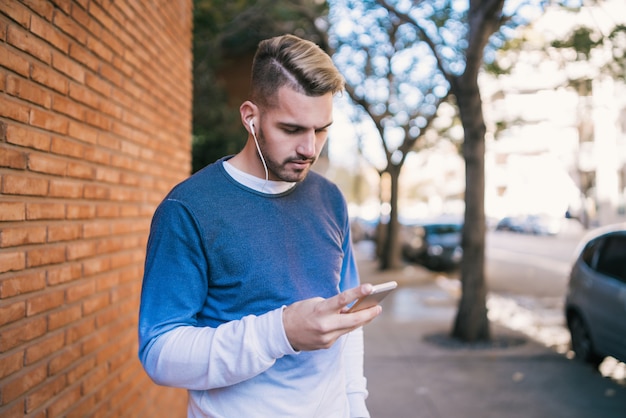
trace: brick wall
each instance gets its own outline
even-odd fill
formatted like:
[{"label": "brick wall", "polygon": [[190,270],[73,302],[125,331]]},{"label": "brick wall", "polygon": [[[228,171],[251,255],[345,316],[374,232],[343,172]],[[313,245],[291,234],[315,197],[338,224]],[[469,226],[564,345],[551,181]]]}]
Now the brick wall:
[{"label": "brick wall", "polygon": [[191,50],[192,0],[0,0],[0,416],[74,417],[97,416],[168,417],[185,416],[186,392],[157,386],[148,379],[137,360],[137,318],[145,244],[153,210],[167,191],[190,172],[191,102]]}]

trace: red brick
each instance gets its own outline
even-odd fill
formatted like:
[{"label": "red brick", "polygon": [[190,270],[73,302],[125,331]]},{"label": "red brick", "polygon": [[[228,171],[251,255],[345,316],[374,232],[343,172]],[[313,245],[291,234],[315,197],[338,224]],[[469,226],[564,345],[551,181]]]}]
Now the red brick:
[{"label": "red brick", "polygon": [[20,321],[10,327],[3,327],[0,331],[0,352],[5,352],[11,349],[19,346],[26,342],[30,341],[45,334],[46,330],[46,321],[45,317],[36,317],[31,319]]},{"label": "red brick", "polygon": [[67,118],[63,117],[58,114],[32,107],[30,117],[30,123],[34,126],[47,130],[62,134],[68,134],[69,122]]},{"label": "red brick", "polygon": [[73,180],[55,179],[51,179],[49,187],[49,197],[70,198],[80,198],[83,193],[83,184],[79,182]]},{"label": "red brick", "polygon": [[84,151],[84,145],[72,140],[55,136],[51,139],[51,146],[50,148],[53,153],[58,154],[64,155],[77,158],[82,158]]},{"label": "red brick", "polygon": [[49,134],[40,132],[31,128],[25,128],[19,125],[9,124],[6,131],[7,142],[25,147],[43,150],[49,150],[50,148],[51,139]]},{"label": "red brick", "polygon": [[60,31],[48,22],[34,15],[31,19],[31,32],[35,34],[50,44],[57,49],[63,51],[63,53],[67,54],[69,50],[69,41]]},{"label": "red brick", "polygon": [[[124,84],[125,76],[121,73],[114,67],[106,63],[102,63],[100,70],[100,75],[106,80],[118,87],[123,88]],[[121,102],[125,102],[128,108],[132,108],[132,99],[122,91],[113,88],[112,97],[117,100]]]},{"label": "red brick", "polygon": [[[115,151],[121,150],[121,143],[120,139],[112,135],[103,132],[98,138],[98,145],[102,146]],[[128,128],[127,135],[132,135],[132,129]],[[113,121],[114,126],[119,124]]]},{"label": "red brick", "polygon": [[17,48],[37,58],[47,64],[50,64],[51,60],[51,52],[49,46],[40,39],[26,31],[16,26],[9,26],[7,33],[7,42]]},{"label": "red brick", "polygon": [[82,307],[79,305],[74,305],[58,311],[53,312],[48,315],[48,327],[51,331],[65,326],[71,323],[78,321],[82,316]]},{"label": "red brick", "polygon": [[81,351],[79,345],[74,345],[72,346],[67,346],[57,352],[55,356],[50,360],[49,365],[49,375],[53,376],[59,373],[70,366],[73,363],[77,361],[81,356]]},{"label": "red brick", "polygon": [[67,219],[90,219],[96,217],[96,207],[91,204],[68,204],[67,207],[67,216],[66,214]]},{"label": "red brick", "polygon": [[[89,143],[95,144],[97,141],[98,131],[89,126],[79,122],[71,121],[69,127],[68,135],[73,138]],[[89,158],[88,149],[86,149],[85,156],[87,158]]]},{"label": "red brick", "polygon": [[57,264],[66,261],[65,254],[65,248],[61,246],[54,246],[48,245],[44,247],[27,250],[27,267],[35,267],[53,264]]},{"label": "red brick", "polygon": [[27,164],[26,153],[13,149],[5,147],[0,145],[0,167],[10,168],[17,169],[25,169]]},{"label": "red brick", "polygon": [[[86,73],[85,80],[85,85],[89,88],[105,97],[105,98],[109,99],[112,91],[112,87],[111,84],[104,80],[96,74]],[[101,102],[105,103],[112,103],[108,100]]]},{"label": "red brick", "polygon": [[88,14],[87,10],[88,6],[88,0],[79,0],[79,2],[84,3],[82,8],[80,7],[73,7],[71,11],[71,16],[74,20],[93,34],[97,35],[98,37],[102,30],[102,26]]},{"label": "red brick", "polygon": [[48,291],[44,294],[39,296],[34,296],[30,298],[27,302],[27,316],[33,316],[37,314],[51,310],[60,306],[64,303],[64,290],[58,290],[56,291]]},{"label": "red brick", "polygon": [[62,176],[66,174],[67,162],[60,158],[50,154],[30,153],[28,160],[28,167],[31,171]]},{"label": "red brick", "polygon": [[47,270],[47,281],[48,285],[53,286],[64,283],[76,280],[81,277],[82,270],[81,269],[81,265],[77,263],[72,264],[65,264],[60,266],[50,267]]},{"label": "red brick", "polygon": [[119,208],[117,205],[109,204],[100,204],[102,205],[98,205],[96,211],[97,217],[102,218],[113,218],[119,216],[120,212]]},{"label": "red brick", "polygon": [[[95,418],[98,413],[103,414],[103,410],[110,410],[115,409],[107,406],[108,401],[100,399],[96,394],[89,392],[90,394],[82,396],[79,402],[76,403],[63,415],[67,418],[81,418],[88,416]],[[124,412],[117,415],[121,417],[126,415],[127,411],[119,405],[118,410]],[[131,416],[138,416],[142,413],[138,415],[128,415]],[[97,402],[102,402],[101,404],[97,404]]]},{"label": "red brick", "polygon": [[70,87],[69,96],[73,99],[83,104],[88,106],[93,109],[99,109],[101,105],[99,104],[102,100],[98,95],[98,94],[82,85],[75,84],[71,84]]},{"label": "red brick", "polygon": [[26,216],[25,205],[23,202],[0,202],[0,221],[17,221],[24,220]]},{"label": "red brick", "polygon": [[[75,43],[70,44],[70,50],[69,55],[72,59],[88,68],[92,71],[97,72],[99,69],[99,60],[87,49],[82,46]],[[90,86],[89,80],[90,78],[97,77],[86,71],[85,76],[85,83]]]},{"label": "red brick", "polygon": [[9,75],[7,78],[7,92],[13,96],[18,97],[22,99],[39,105],[46,108],[50,108],[51,102],[51,97],[50,93],[41,87],[41,86],[30,81],[22,78]]},{"label": "red brick", "polygon": [[0,229],[0,248],[12,247],[14,246],[43,243],[46,239],[46,226],[33,226],[31,227],[22,225],[19,226],[7,227]]},{"label": "red brick", "polygon": [[45,271],[36,271],[34,272],[25,272],[15,276],[0,281],[0,299],[11,297],[32,292],[45,288]]},{"label": "red brick", "polygon": [[26,195],[41,196],[47,195],[48,189],[48,181],[44,178],[35,177],[19,176],[8,174],[2,175],[2,193],[5,194]]},{"label": "red brick", "polygon": [[25,268],[25,255],[23,251],[12,251],[8,252],[0,252],[0,273],[4,273],[10,271],[17,271],[21,270]]},{"label": "red brick", "polygon": [[[55,13],[54,18],[54,24],[67,35],[80,44],[85,44],[88,37],[87,33],[74,19],[67,15],[63,13]],[[73,9],[77,9],[74,6]]]},{"label": "red brick", "polygon": [[80,224],[64,222],[61,224],[51,224],[48,228],[48,234],[47,241],[52,242],[67,241],[79,239],[82,235],[81,231],[82,227]]},{"label": "red brick", "polygon": [[95,54],[105,62],[112,63],[114,55],[112,51],[103,43],[98,39],[90,36],[87,40],[87,47]]},{"label": "red brick", "polygon": [[69,86],[68,80],[52,68],[35,63],[33,63],[31,71],[31,78],[35,81],[56,91],[62,94],[67,94]]},{"label": "red brick", "polygon": [[83,225],[83,237],[88,238],[101,237],[111,235],[112,230],[111,227],[111,222],[105,221],[98,221],[94,222],[90,222]]},{"label": "red brick", "polygon": [[95,283],[91,280],[84,280],[71,285],[66,291],[66,302],[71,303],[83,299],[94,293],[95,289]]},{"label": "red brick", "polygon": [[103,292],[92,296],[83,302],[83,314],[88,315],[97,311],[101,310],[110,305],[110,297],[108,292]]},{"label": "red brick", "polygon": [[30,23],[30,13],[28,9],[18,2],[4,1],[0,3],[0,11],[8,17],[15,21],[24,28],[28,28]]},{"label": "red brick", "polygon": [[67,175],[71,177],[76,178],[87,180],[95,179],[95,168],[91,165],[85,163],[79,162],[68,162]]},{"label": "red brick", "polygon": [[65,375],[61,375],[53,378],[54,379],[49,379],[36,390],[26,396],[25,403],[25,412],[28,414],[33,412],[37,408],[57,395],[62,392],[67,385],[67,380]]},{"label": "red brick", "polygon": [[78,63],[77,63],[66,56],[56,52],[53,52],[52,57],[52,64],[53,68],[66,75],[72,79],[80,83],[84,83],[85,73],[85,69]]},{"label": "red brick", "polygon": [[20,1],[29,7],[29,8],[33,10],[39,15],[45,18],[46,20],[51,21],[54,8],[54,4],[47,2],[43,2],[39,0],[22,0]]},{"label": "red brick", "polygon": [[19,351],[13,353],[4,355],[0,355],[0,380],[22,369],[24,362],[24,351]]},{"label": "red brick", "polygon": [[92,241],[78,241],[67,244],[67,259],[71,261],[85,258],[89,257],[94,256],[97,252],[96,242]]},{"label": "red brick", "polygon": [[26,123],[29,121],[30,107],[22,102],[17,100],[12,99],[8,96],[0,96],[0,116],[2,116],[19,122]]},{"label": "red brick", "polygon": [[85,159],[92,162],[103,164],[110,164],[111,158],[111,154],[109,151],[94,147],[92,148],[85,148]]},{"label": "red brick", "polygon": [[47,408],[47,413],[53,417],[64,416],[63,412],[79,401],[81,397],[80,388],[78,387],[72,387],[70,386],[61,393],[53,398],[54,402]]},{"label": "red brick", "polygon": [[98,167],[96,170],[96,179],[103,182],[112,183],[116,184],[120,182],[120,173],[118,169],[107,167]]},{"label": "red brick", "polygon": [[12,50],[8,48],[3,48],[3,52],[0,56],[0,67],[4,67],[8,69],[17,73],[22,76],[27,77],[29,76],[30,69],[30,65],[29,61],[22,56],[17,54]]},{"label": "red brick", "polygon": [[88,336],[94,334],[95,330],[95,322],[92,318],[88,318],[81,321],[74,322],[70,326],[66,327],[66,343],[71,344],[78,341],[83,339]]},{"label": "red brick", "polygon": [[[114,291],[116,287],[120,285],[120,277],[118,272],[109,272],[111,273],[101,275],[97,277],[96,282],[96,289],[98,292],[103,291]],[[120,316],[123,312],[116,307],[116,311]],[[107,259],[108,262],[106,264],[110,265],[110,260]]]},{"label": "red brick", "polygon": [[26,348],[25,353],[25,365],[27,366],[41,359],[49,356],[63,347],[65,339],[63,333],[58,333],[54,334],[48,334],[45,338]]},{"label": "red brick", "polygon": [[102,130],[109,130],[111,125],[110,120],[107,116],[102,113],[97,111],[92,111],[86,108],[84,116],[86,122],[90,125],[94,127],[98,128]]},{"label": "red brick", "polygon": [[48,203],[28,203],[26,207],[27,219],[30,220],[44,220],[65,219],[65,205],[61,203],[54,203],[50,202]]},{"label": "red brick", "polygon": [[84,198],[88,199],[101,200],[106,200],[110,199],[111,190],[109,187],[95,184],[86,184],[84,188]]},{"label": "red brick", "polygon": [[59,113],[66,115],[74,119],[79,120],[83,120],[85,113],[84,107],[74,101],[69,99],[64,96],[56,95],[52,103],[52,110]]},{"label": "red brick", "polygon": [[[25,318],[25,304],[23,300],[18,302],[12,303],[0,307],[0,326],[3,326],[12,322]],[[2,377],[0,374],[0,378]]]},{"label": "red brick", "polygon": [[30,369],[27,369],[12,378],[9,384],[4,384],[2,388],[3,403],[8,403],[16,399],[20,396],[44,381],[47,376],[46,368],[44,364]]}]

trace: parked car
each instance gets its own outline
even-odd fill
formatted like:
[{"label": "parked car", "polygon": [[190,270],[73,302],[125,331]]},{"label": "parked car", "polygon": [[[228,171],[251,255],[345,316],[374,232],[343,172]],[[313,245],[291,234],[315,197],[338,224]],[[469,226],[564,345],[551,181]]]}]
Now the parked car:
[{"label": "parked car", "polygon": [[501,219],[496,225],[496,231],[524,232],[524,218],[520,216],[506,216]]},{"label": "parked car", "polygon": [[600,229],[585,239],[571,270],[565,304],[565,314],[571,337],[571,344],[577,358],[588,363],[598,366],[607,355],[626,363],[626,223],[616,226]]},{"label": "parked car", "polygon": [[402,252],[403,258],[407,261],[416,263],[434,271],[451,271],[457,269],[462,259],[461,232],[462,234],[463,222],[443,222],[421,223],[409,225],[404,225],[402,229]]}]

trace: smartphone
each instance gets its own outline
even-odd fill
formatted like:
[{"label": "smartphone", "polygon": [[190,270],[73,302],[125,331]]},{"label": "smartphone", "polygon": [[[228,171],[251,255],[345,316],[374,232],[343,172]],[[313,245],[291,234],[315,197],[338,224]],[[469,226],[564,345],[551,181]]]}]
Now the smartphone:
[{"label": "smartphone", "polygon": [[397,282],[395,281],[388,282],[376,285],[373,286],[373,291],[369,294],[360,298],[349,308],[348,313],[353,312],[364,309],[374,306],[378,304],[392,291],[397,287]]}]

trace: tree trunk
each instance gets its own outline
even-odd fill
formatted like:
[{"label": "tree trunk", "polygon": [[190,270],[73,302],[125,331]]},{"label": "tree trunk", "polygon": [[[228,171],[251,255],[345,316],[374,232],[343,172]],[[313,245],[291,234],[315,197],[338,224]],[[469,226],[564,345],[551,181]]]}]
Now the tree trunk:
[{"label": "tree trunk", "polygon": [[398,217],[399,174],[402,166],[396,166],[390,163],[388,167],[388,172],[390,180],[390,196],[389,200],[390,208],[390,213],[389,220],[386,226],[386,232],[384,235],[383,245],[379,261],[379,266],[381,270],[389,270],[399,268],[401,265],[400,251],[399,232],[400,227]]},{"label": "tree trunk", "polygon": [[455,92],[465,135],[463,146],[466,180],[465,201],[466,205],[462,241],[464,252],[460,270],[462,285],[462,296],[456,316],[452,333],[453,337],[466,341],[476,341],[487,340],[491,338],[486,306],[486,295],[487,291],[484,271],[485,247],[485,230],[484,187],[485,179],[484,166],[485,144],[484,136],[486,130],[482,112],[482,102],[476,79],[466,81]]}]

